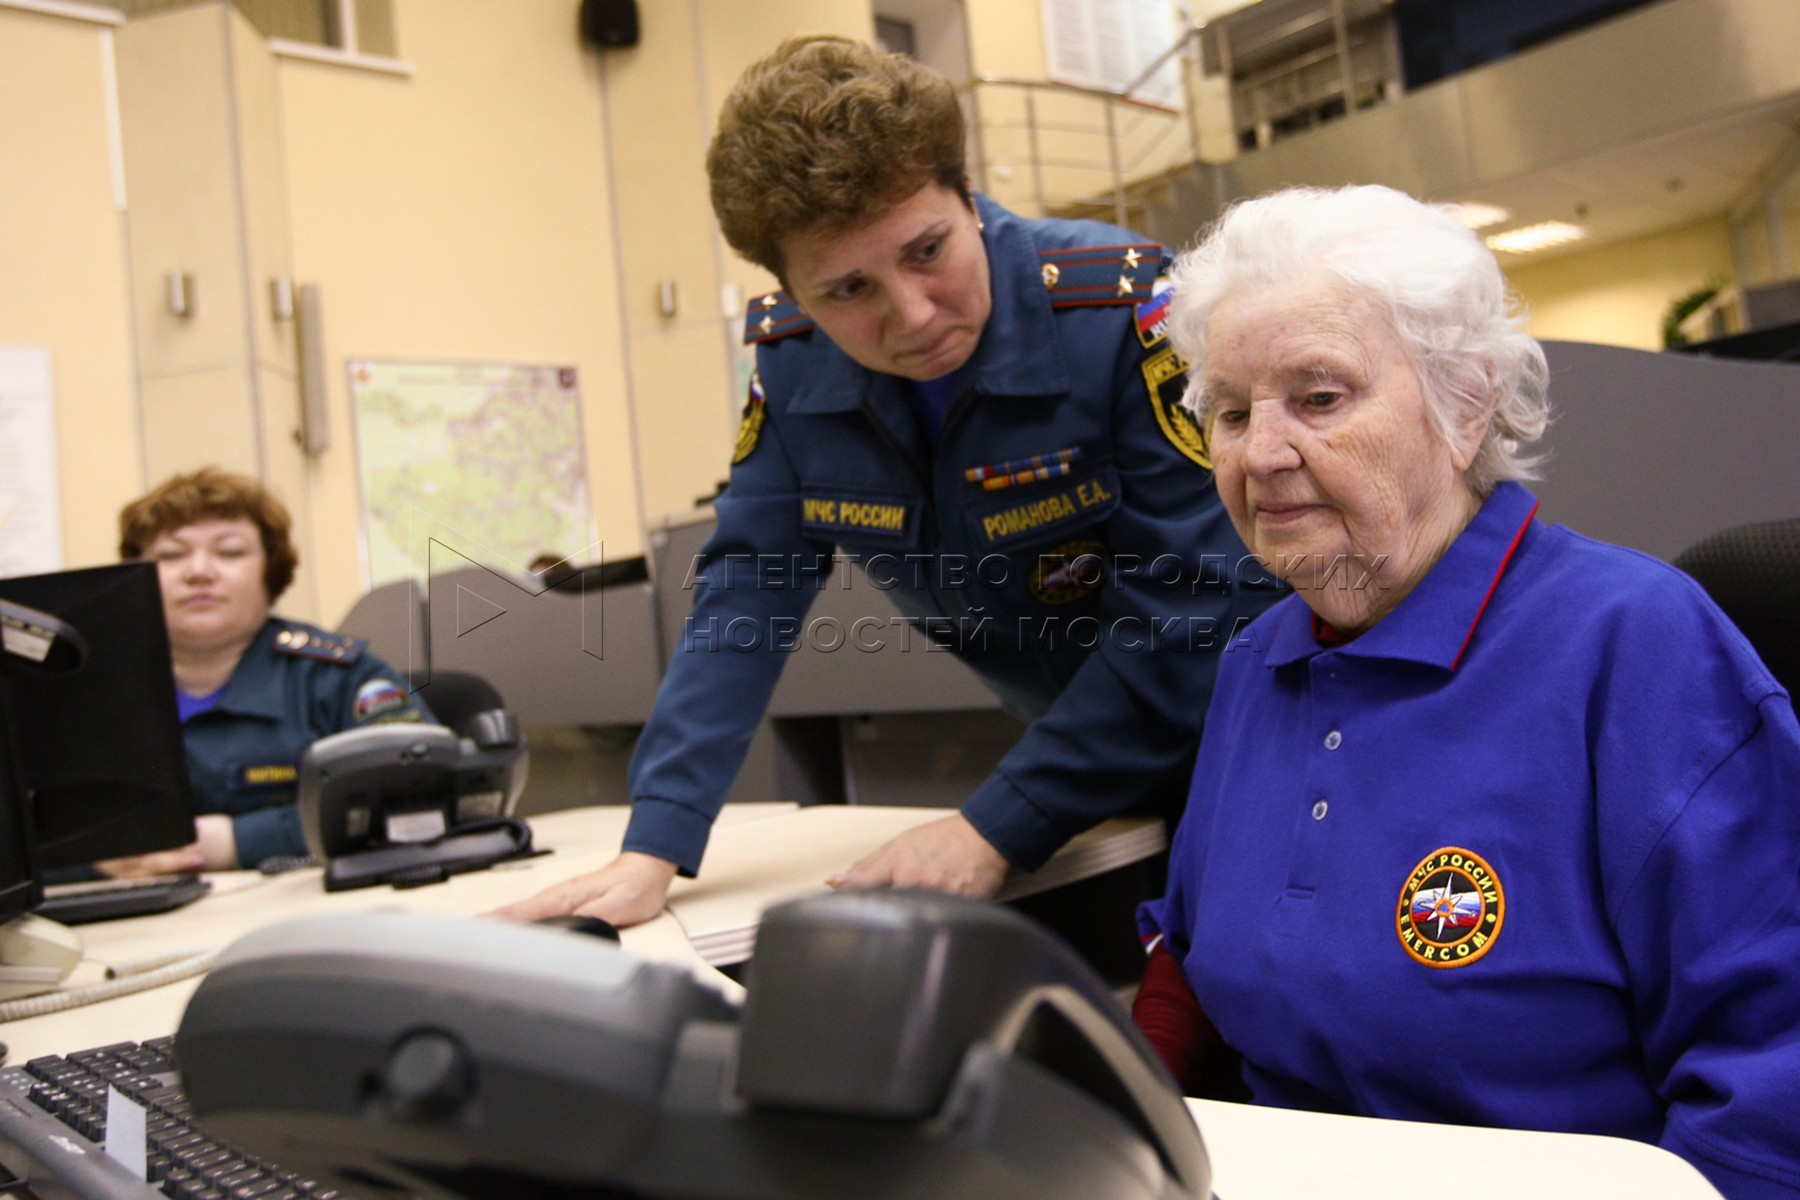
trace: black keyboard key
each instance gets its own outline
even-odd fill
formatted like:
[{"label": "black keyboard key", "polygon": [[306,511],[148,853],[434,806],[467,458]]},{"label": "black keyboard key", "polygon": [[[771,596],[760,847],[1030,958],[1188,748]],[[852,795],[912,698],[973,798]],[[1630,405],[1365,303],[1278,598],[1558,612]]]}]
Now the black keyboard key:
[{"label": "black keyboard key", "polygon": [[216,1147],[187,1159],[188,1168],[197,1173],[211,1176],[217,1173],[227,1173],[241,1167],[243,1161],[231,1151],[220,1147]]},{"label": "black keyboard key", "polygon": [[59,1077],[72,1073],[78,1073],[78,1069],[71,1068],[61,1056],[42,1056],[26,1062],[23,1069],[33,1077],[48,1082],[55,1082]]},{"label": "black keyboard key", "polygon": [[172,1123],[172,1127],[168,1133],[154,1133],[150,1135],[150,1142],[160,1152],[173,1156],[180,1156],[191,1150],[197,1154],[214,1148],[213,1144],[207,1139],[186,1126]]}]

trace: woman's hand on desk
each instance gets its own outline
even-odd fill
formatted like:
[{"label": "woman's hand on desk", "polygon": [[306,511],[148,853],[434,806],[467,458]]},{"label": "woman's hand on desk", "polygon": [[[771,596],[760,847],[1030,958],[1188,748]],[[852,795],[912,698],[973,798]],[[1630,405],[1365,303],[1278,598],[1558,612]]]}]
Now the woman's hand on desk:
[{"label": "woman's hand on desk", "polygon": [[222,814],[208,814],[195,818],[196,842],[184,847],[95,863],[94,868],[104,874],[118,879],[236,869],[238,865],[234,833],[230,816]]},{"label": "woman's hand on desk", "polygon": [[826,882],[835,888],[913,887],[989,899],[1000,889],[1009,868],[1007,860],[959,813],[911,829]]},{"label": "woman's hand on desk", "polygon": [[626,851],[603,868],[558,884],[522,901],[497,910],[490,915],[510,921],[529,922],[549,917],[573,914],[598,917],[621,929],[654,919],[664,910],[667,894],[676,873],[675,864],[655,856]]}]

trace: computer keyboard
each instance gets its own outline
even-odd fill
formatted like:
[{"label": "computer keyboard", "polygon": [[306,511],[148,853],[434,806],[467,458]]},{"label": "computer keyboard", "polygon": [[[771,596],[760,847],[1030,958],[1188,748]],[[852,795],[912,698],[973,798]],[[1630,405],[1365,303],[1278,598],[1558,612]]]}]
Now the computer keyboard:
[{"label": "computer keyboard", "polygon": [[65,925],[74,925],[112,919],[155,914],[181,907],[206,895],[211,889],[211,882],[192,876],[160,876],[141,879],[114,879],[47,885],[44,901],[33,910],[38,915]]},{"label": "computer keyboard", "polygon": [[[171,1051],[172,1037],[142,1043],[124,1042],[62,1056],[45,1056],[0,1072],[0,1163],[45,1196],[72,1195],[90,1200],[338,1200],[343,1193],[214,1140],[191,1121]],[[105,1154],[107,1094],[110,1085],[145,1108],[147,1181]]]}]

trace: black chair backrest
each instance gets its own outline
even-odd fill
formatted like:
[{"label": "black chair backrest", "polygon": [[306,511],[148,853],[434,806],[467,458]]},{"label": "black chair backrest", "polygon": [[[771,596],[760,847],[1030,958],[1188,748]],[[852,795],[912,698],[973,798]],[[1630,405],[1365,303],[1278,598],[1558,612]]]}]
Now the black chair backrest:
[{"label": "black chair backrest", "polygon": [[1800,688],[1800,518],[1735,526],[1701,540],[1679,554],[1674,564],[1694,577],[1747,637],[1776,678],[1794,695]]},{"label": "black chair backrest", "polygon": [[421,689],[422,696],[440,723],[459,734],[468,734],[470,719],[482,712],[506,707],[504,701],[497,689],[483,677],[470,673],[454,671],[433,671],[429,680]]}]

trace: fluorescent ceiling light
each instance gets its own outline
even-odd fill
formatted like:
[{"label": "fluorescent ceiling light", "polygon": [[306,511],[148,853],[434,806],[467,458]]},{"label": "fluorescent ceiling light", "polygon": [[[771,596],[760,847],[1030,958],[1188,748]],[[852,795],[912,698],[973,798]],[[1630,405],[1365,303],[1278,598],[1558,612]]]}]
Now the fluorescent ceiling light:
[{"label": "fluorescent ceiling light", "polygon": [[1509,219],[1510,213],[1505,209],[1490,205],[1472,202],[1462,202],[1449,205],[1454,216],[1472,230],[1480,230],[1503,222]]},{"label": "fluorescent ceiling light", "polygon": [[1587,237],[1587,229],[1564,222],[1550,221],[1522,227],[1489,236],[1484,241],[1490,249],[1501,253],[1524,254],[1578,240]]}]

